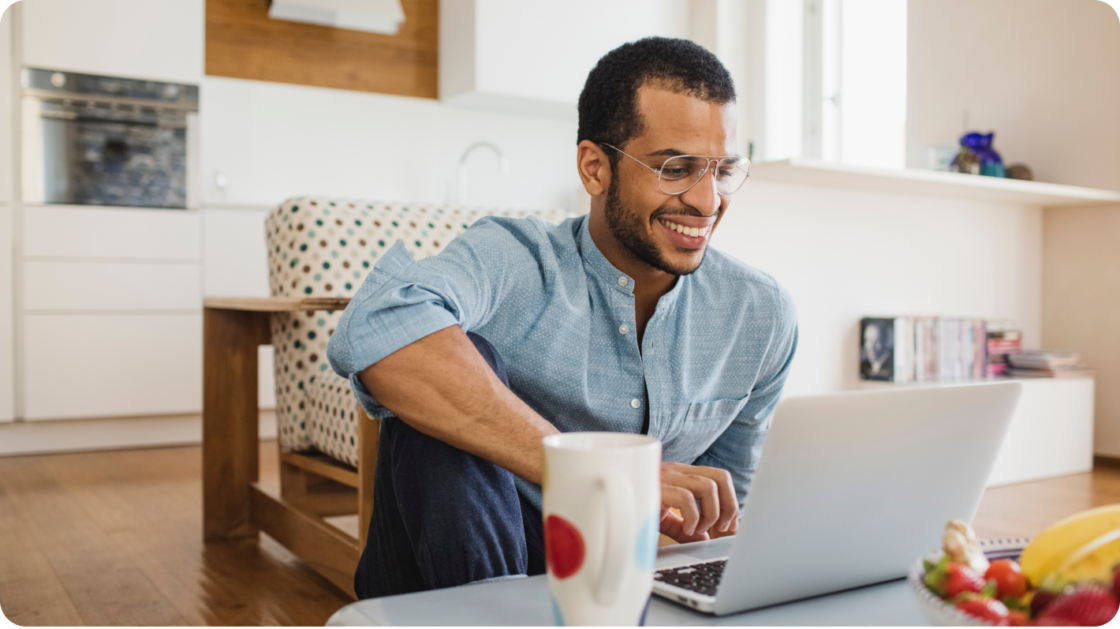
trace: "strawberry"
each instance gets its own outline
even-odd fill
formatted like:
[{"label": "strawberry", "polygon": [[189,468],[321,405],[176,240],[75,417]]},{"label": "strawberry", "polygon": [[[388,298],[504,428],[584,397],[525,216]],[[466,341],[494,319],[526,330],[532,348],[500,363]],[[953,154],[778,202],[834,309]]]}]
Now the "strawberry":
[{"label": "strawberry", "polygon": [[1098,585],[1085,585],[1063,593],[1050,603],[1037,618],[1039,625],[1049,625],[1064,621],[1083,626],[1100,626],[1112,620],[1120,609],[1120,603],[1105,587]]},{"label": "strawberry", "polygon": [[964,594],[956,604],[956,608],[970,615],[996,626],[1006,626],[1010,625],[1009,611],[1002,602],[990,598],[974,595]]},{"label": "strawberry", "polygon": [[967,566],[951,563],[948,567],[948,573],[942,585],[946,593],[946,597],[951,599],[964,592],[981,593],[987,582],[974,570]]},{"label": "strawberry", "polygon": [[1030,610],[1032,615],[1038,617],[1049,604],[1058,597],[1059,593],[1045,589],[1037,589],[1031,599]]},{"label": "strawberry", "polygon": [[1030,625],[1030,618],[1028,614],[1021,611],[1009,610],[1008,614],[1008,618],[1010,625],[1020,627]]},{"label": "strawberry", "polygon": [[1019,598],[1028,590],[1026,580],[1021,571],[1019,564],[1015,561],[1003,559],[992,561],[983,578],[989,580],[996,580],[998,587],[998,595],[1001,599],[1007,597]]},{"label": "strawberry", "polygon": [[1035,624],[1039,626],[1045,626],[1058,627],[1062,626],[1071,627],[1077,627],[1081,625],[1073,621],[1062,618],[1051,618],[1044,621],[1036,621]]}]

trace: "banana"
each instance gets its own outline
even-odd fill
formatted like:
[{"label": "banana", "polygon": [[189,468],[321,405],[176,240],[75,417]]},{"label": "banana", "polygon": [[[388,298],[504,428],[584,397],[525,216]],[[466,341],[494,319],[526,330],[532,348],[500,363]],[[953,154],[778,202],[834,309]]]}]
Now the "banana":
[{"label": "banana", "polygon": [[1111,584],[1113,576],[1112,571],[1113,566],[1120,562],[1120,529],[1116,529],[1093,540],[1081,547],[1062,563],[1056,571],[1056,577],[1060,582],[1069,583],[1087,580],[1094,580]]},{"label": "banana", "polygon": [[[1020,564],[1023,574],[1034,584],[1040,584],[1044,578],[1060,570],[1064,573],[1073,573],[1073,567],[1079,574],[1083,569],[1096,573],[1091,566],[1109,559],[1113,561],[1120,560],[1120,545],[1105,540],[1111,533],[1120,529],[1120,503],[1097,508],[1076,514],[1056,523],[1037,536],[1024,550],[1020,558]],[[1088,560],[1084,566],[1074,565]],[[1099,546],[1092,545],[1099,542]]]}]

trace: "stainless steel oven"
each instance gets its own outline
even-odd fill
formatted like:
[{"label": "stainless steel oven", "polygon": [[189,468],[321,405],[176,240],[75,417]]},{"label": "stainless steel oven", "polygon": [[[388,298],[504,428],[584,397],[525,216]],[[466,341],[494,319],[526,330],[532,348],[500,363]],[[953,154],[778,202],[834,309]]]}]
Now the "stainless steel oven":
[{"label": "stainless steel oven", "polygon": [[22,76],[22,199],[28,203],[167,208],[195,207],[195,130],[198,108],[198,86],[81,74],[25,67]]}]

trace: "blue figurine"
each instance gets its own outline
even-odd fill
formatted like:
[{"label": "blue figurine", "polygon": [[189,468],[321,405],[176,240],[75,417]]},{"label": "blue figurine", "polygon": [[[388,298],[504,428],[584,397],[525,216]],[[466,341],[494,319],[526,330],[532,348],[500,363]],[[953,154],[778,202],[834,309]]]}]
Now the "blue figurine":
[{"label": "blue figurine", "polygon": [[984,134],[973,132],[960,137],[960,150],[952,162],[952,169],[958,172],[996,177],[1005,177],[1005,169],[1002,158],[992,147],[994,133]]}]

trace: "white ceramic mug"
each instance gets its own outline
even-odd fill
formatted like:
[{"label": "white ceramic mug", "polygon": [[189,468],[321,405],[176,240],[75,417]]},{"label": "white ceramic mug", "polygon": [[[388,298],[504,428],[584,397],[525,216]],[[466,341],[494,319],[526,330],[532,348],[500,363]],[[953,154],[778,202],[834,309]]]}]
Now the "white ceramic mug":
[{"label": "white ceramic mug", "polygon": [[651,592],[660,520],[660,481],[661,443],[652,437],[621,433],[585,432],[554,435],[545,438],[545,465],[543,481],[543,513],[548,574],[556,625],[641,625]]}]

